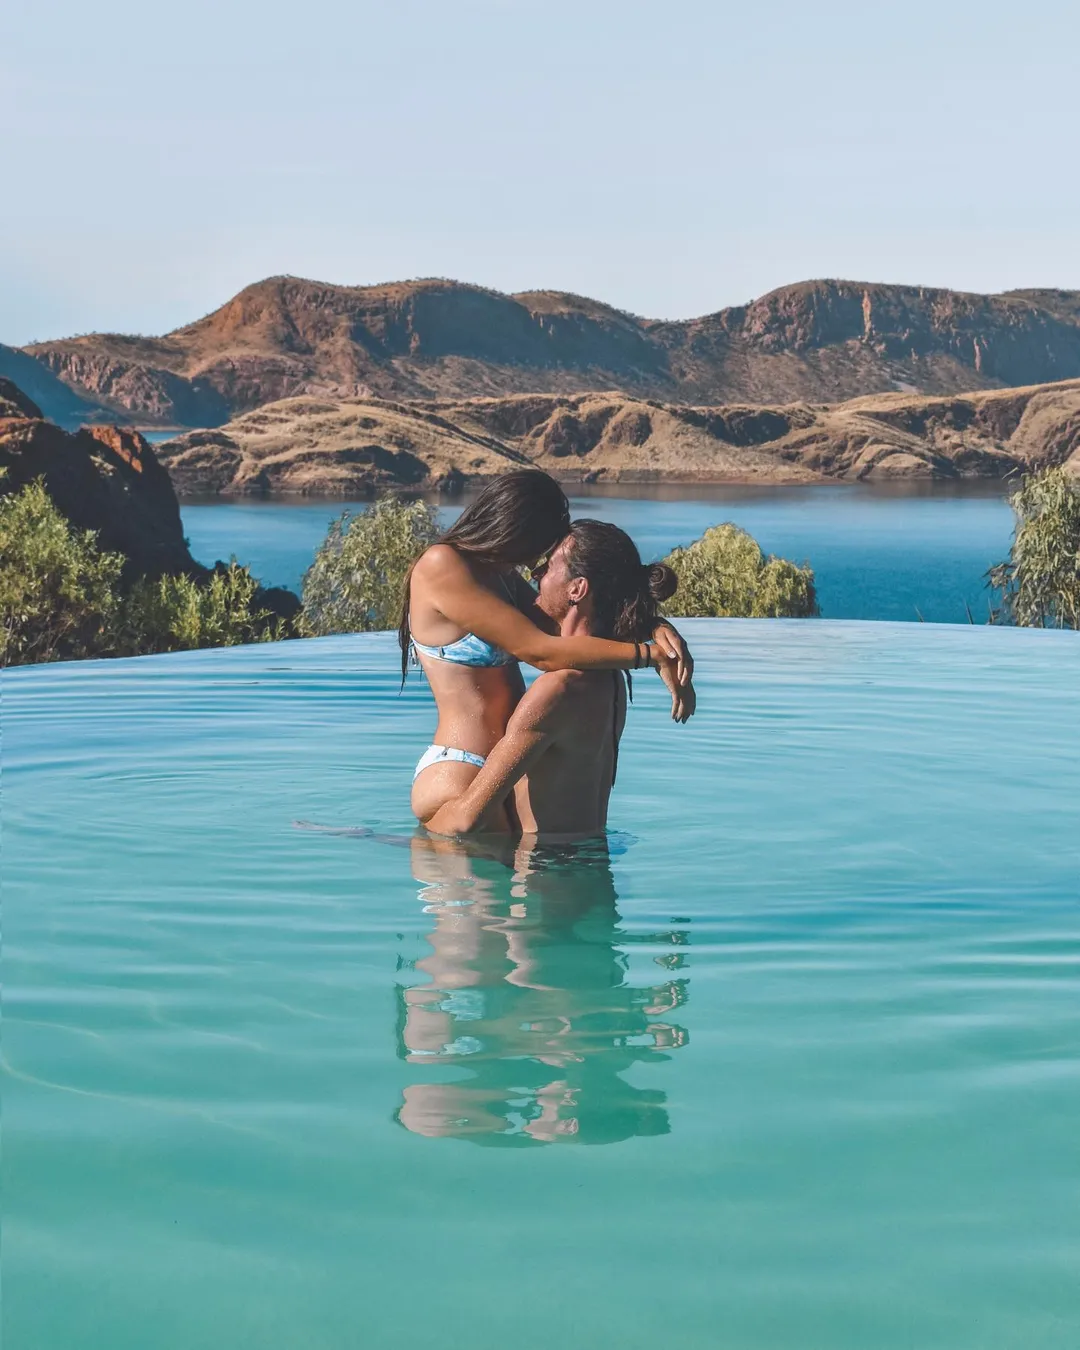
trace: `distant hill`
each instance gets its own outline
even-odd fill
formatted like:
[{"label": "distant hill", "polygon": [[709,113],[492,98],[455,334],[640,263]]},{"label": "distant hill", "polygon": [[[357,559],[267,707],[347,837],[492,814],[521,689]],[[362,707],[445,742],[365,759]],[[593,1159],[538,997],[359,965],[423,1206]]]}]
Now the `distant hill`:
[{"label": "distant hill", "polygon": [[527,393],[569,394],[614,389],[628,396],[679,404],[827,402],[896,391],[936,395],[1080,378],[1080,291],[1029,290],[990,296],[916,287],[826,280],[787,286],[750,303],[684,322],[644,320],[589,299],[550,290],[507,295],[456,282],[433,280],[351,288],[280,276],[250,286],[207,317],[159,338],[96,334],[32,345],[22,354],[53,382],[48,393],[20,372],[6,370],[54,417],[60,388],[128,420],[165,426],[214,426],[269,402],[300,395],[330,398],[459,399]]},{"label": "distant hill", "polygon": [[1033,387],[932,397],[898,393],[868,396],[838,404],[734,405],[699,407],[633,399],[613,393],[513,395],[504,398],[430,402],[298,397],[269,404],[218,428],[191,432],[154,448],[180,494],[296,493],[353,497],[383,487],[454,487],[523,465],[536,465],[567,481],[633,482],[670,481],[781,483],[871,479],[1000,477],[1018,468],[1069,461],[1080,473],[1080,384],[1080,380]]},{"label": "distant hill", "polygon": [[103,420],[107,416],[105,408],[88,393],[81,394],[58,377],[47,364],[35,359],[23,351],[0,344],[0,378],[13,383],[55,422],[65,427],[72,428],[86,422]]}]

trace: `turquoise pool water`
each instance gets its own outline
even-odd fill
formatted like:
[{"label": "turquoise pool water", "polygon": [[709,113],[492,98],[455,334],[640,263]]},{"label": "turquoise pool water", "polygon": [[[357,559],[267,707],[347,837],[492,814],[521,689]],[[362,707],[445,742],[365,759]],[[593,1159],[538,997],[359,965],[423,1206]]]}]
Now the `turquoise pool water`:
[{"label": "turquoise pool water", "polygon": [[[965,623],[968,606],[977,624],[987,619],[986,569],[1008,556],[1014,518],[1001,485],[923,485],[892,488],[863,485],[755,488],[651,489],[626,488],[572,495],[573,514],[614,521],[632,534],[647,559],[661,557],[677,545],[690,543],[712,525],[729,519],[750,531],[765,551],[812,563],[823,615],[835,618]],[[195,557],[208,564],[234,555],[267,583],[296,589],[332,518],[342,511],[342,503],[319,501],[250,501],[183,504],[184,527]],[[447,505],[442,510],[447,524],[461,507]]]},{"label": "turquoise pool water", "polygon": [[[431,733],[431,703],[416,678],[400,699],[386,635],[7,672],[3,678],[3,1276],[5,1350],[281,1350],[361,1346],[456,1350],[569,1346],[743,1350],[1074,1350],[1080,1336],[1080,645],[1072,634],[907,625],[698,622],[688,626],[700,663],[701,715],[685,729],[666,722],[658,686],[637,681],[606,852],[480,860],[412,847],[406,803],[411,764]],[[389,841],[296,830],[298,817],[329,826],[371,826]]]}]

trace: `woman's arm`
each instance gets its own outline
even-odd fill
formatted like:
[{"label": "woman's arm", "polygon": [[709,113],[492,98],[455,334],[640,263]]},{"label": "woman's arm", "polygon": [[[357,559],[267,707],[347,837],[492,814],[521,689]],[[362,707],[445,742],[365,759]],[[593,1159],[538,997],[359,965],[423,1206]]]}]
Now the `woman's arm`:
[{"label": "woman's arm", "polygon": [[604,669],[633,669],[638,658],[645,655],[663,675],[670,673],[676,685],[675,672],[678,658],[657,645],[642,651],[643,645],[590,637],[564,637],[544,633],[521,612],[479,583],[465,560],[449,545],[434,545],[424,554],[413,573],[413,584],[421,580],[440,611],[448,620],[542,671]]},{"label": "woman's arm", "polygon": [[[651,637],[678,660],[677,681],[680,686],[687,686],[692,680],[695,664],[692,654],[683,637],[669,620],[662,619],[657,622]],[[537,590],[516,571],[510,577],[512,597],[518,610],[544,632],[554,635],[558,633],[558,624],[539,606]]]},{"label": "woman's arm", "polygon": [[694,670],[694,659],[681,634],[666,620],[660,620],[652,632],[653,640],[678,658],[677,678],[680,685],[687,685],[692,681]]}]

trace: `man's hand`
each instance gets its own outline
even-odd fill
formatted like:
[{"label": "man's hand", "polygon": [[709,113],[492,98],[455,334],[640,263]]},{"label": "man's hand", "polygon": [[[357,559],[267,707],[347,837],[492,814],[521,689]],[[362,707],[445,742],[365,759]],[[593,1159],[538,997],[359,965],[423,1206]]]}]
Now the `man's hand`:
[{"label": "man's hand", "polygon": [[424,823],[427,830],[433,835],[455,837],[467,833],[476,826],[476,821],[463,810],[458,799],[452,799],[441,807]]},{"label": "man's hand", "polygon": [[680,686],[687,686],[691,683],[694,671],[694,660],[683,638],[673,626],[665,621],[658,624],[653,634],[653,642],[678,661],[677,678]]},{"label": "man's hand", "polygon": [[650,647],[650,653],[660,675],[672,695],[672,719],[680,723],[685,723],[696,709],[696,695],[692,683],[680,684],[678,677],[679,658],[668,653],[662,645],[656,644]]}]

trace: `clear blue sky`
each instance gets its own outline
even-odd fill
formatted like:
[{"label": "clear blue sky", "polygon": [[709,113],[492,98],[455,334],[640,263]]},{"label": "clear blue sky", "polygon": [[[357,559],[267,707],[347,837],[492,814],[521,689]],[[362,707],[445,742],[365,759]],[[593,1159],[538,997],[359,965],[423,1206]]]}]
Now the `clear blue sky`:
[{"label": "clear blue sky", "polygon": [[908,0],[901,4],[870,0],[532,0],[184,0],[40,0],[8,9],[0,51],[4,207],[0,214],[0,341],[18,343],[98,328],[159,333],[211,310],[246,283],[279,272],[353,284],[428,275],[452,276],[509,291],[543,286],[586,293],[650,317],[687,317],[743,301],[787,282],[824,275],[994,291],[1028,284],[1080,288],[1080,107],[1076,94],[1080,9],[1074,0]]}]

